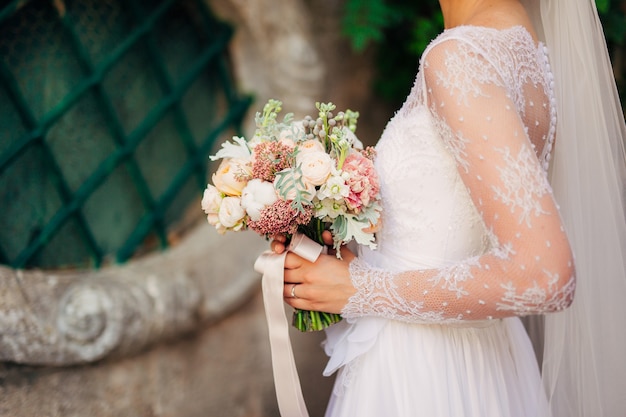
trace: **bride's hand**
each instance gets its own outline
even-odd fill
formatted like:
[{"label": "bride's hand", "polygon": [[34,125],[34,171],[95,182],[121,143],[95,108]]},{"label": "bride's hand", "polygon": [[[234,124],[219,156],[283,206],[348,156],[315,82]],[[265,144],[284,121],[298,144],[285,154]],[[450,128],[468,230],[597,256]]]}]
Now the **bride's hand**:
[{"label": "bride's hand", "polygon": [[[349,264],[356,256],[344,246],[341,250],[342,259],[338,259],[334,254],[320,255],[316,262],[312,263],[293,253],[288,253],[285,262],[284,281],[285,283],[283,293],[286,303],[295,308],[305,310],[321,311],[331,313],[340,313],[356,290],[352,284],[349,272]],[[284,252],[284,241],[274,241],[271,248],[278,253]],[[324,232],[323,236],[324,242],[328,245],[332,245],[332,235],[328,232]]]}]

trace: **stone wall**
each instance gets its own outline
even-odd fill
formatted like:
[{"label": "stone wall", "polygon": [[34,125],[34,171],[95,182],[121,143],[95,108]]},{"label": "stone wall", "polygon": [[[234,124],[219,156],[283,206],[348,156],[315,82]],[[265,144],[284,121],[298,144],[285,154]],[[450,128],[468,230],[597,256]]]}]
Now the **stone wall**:
[{"label": "stone wall", "polygon": [[[267,332],[260,293],[259,277],[251,271],[255,256],[268,245],[260,238],[249,233],[219,236],[200,218],[181,242],[164,253],[151,255],[139,260],[93,272],[14,271],[0,268],[0,364],[0,417],[165,416],[179,417],[214,416],[270,417],[278,415],[272,380]],[[313,101],[332,101],[342,108],[348,107],[361,112],[357,134],[366,144],[374,144],[392,110],[386,108],[371,95],[370,81],[373,75],[370,52],[356,57],[339,34],[339,18],[343,0],[295,0],[278,4],[267,0],[207,0],[216,13],[237,27],[232,46],[233,65],[242,91],[255,95],[254,112],[269,97],[282,99],[286,108],[300,115],[313,113]],[[322,416],[333,380],[320,375],[326,359],[319,345],[324,335],[292,333],[292,337],[305,396],[311,417]]]},{"label": "stone wall", "polygon": [[[0,364],[0,416],[5,417],[207,417],[269,417],[278,416],[273,384],[267,331],[260,292],[256,291],[237,311],[220,322],[200,327],[197,331],[168,342],[163,342],[135,355],[102,361],[88,365],[67,367],[38,367],[18,365],[8,363]],[[325,359],[319,345],[321,335],[293,333],[292,338],[305,397],[311,417],[322,416],[333,378],[323,378],[320,373]]]}]

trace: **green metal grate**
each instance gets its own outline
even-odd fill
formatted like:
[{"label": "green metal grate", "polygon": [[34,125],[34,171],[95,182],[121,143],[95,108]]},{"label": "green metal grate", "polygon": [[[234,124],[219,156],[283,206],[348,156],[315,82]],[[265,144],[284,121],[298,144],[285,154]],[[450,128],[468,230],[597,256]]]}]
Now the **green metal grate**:
[{"label": "green metal grate", "polygon": [[0,9],[0,199],[3,209],[0,218],[0,262],[17,268],[99,265],[108,260],[125,261],[147,242],[154,241],[165,247],[168,243],[168,231],[205,185],[207,157],[217,138],[230,131],[240,133],[242,120],[251,99],[237,95],[229,71],[227,46],[232,33],[231,28],[215,19],[201,0],[76,0],[17,0]]}]

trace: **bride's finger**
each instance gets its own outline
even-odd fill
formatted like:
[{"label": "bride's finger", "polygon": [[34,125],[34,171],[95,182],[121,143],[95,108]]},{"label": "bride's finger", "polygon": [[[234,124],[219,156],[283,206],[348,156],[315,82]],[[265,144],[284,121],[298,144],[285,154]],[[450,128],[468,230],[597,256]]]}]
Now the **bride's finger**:
[{"label": "bride's finger", "polygon": [[324,244],[329,245],[333,245],[333,237],[331,232],[329,231],[325,231],[322,233],[322,237]]},{"label": "bride's finger", "polygon": [[282,234],[279,234],[271,236],[271,239],[275,241],[282,242],[280,243],[285,243],[287,239],[286,235]]},{"label": "bride's finger", "polygon": [[283,296],[286,299],[298,299],[303,298],[303,288],[301,284],[293,283],[287,283],[284,285]]},{"label": "bride's finger", "polygon": [[283,253],[285,250],[286,249],[284,243],[274,240],[270,243],[271,250],[276,253],[279,254]]},{"label": "bride's finger", "polygon": [[303,265],[304,259],[297,255],[291,252],[286,255],[284,266],[285,270],[296,269],[300,268]]}]

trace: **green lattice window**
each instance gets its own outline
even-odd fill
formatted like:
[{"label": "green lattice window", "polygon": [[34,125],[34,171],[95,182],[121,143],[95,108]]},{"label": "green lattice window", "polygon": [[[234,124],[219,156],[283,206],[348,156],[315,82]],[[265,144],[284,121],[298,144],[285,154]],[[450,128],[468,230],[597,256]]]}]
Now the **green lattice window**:
[{"label": "green lattice window", "polygon": [[0,263],[19,268],[28,267],[99,266],[102,262],[127,260],[140,249],[158,242],[162,248],[168,244],[168,234],[188,206],[197,199],[205,185],[207,157],[217,137],[238,132],[249,101],[236,93],[230,76],[226,49],[232,29],[212,17],[203,0],[18,0],[6,3],[0,11],[0,198],[2,205],[0,220]]}]

